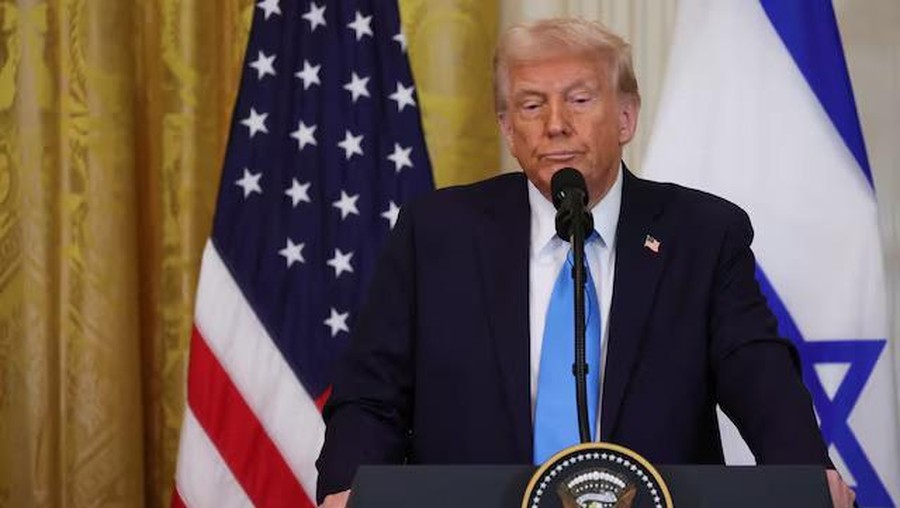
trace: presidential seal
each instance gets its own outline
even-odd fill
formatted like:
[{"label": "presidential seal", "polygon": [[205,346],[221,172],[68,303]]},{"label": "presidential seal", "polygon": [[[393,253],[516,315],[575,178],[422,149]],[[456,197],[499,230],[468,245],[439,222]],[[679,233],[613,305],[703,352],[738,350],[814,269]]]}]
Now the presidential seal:
[{"label": "presidential seal", "polygon": [[523,497],[522,508],[547,508],[551,507],[574,508],[672,508],[672,502],[667,486],[657,471],[642,457],[632,450],[610,443],[586,443],[567,448],[554,456],[539,468],[530,481]]}]

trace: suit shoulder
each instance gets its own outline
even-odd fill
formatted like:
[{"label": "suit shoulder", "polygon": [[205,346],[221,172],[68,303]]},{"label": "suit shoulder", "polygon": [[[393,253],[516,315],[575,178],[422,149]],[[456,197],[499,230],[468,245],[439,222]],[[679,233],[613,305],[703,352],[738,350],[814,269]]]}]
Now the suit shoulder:
[{"label": "suit shoulder", "polygon": [[641,183],[647,187],[648,191],[655,195],[655,199],[665,204],[667,211],[674,211],[700,223],[711,223],[726,224],[736,222],[750,222],[747,213],[738,205],[720,196],[701,190],[669,182],[660,182],[640,179]]},{"label": "suit shoulder", "polygon": [[420,217],[454,217],[458,219],[464,218],[469,214],[479,214],[488,212],[499,203],[507,203],[527,198],[526,181],[524,174],[518,172],[498,175],[475,183],[447,187],[439,189],[421,196],[406,205],[407,213]]}]

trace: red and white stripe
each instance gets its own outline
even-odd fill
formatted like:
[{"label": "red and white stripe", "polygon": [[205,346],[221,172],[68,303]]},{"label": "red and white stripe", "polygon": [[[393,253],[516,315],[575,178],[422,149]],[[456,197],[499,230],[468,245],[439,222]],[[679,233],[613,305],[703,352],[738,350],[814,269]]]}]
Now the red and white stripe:
[{"label": "red and white stripe", "polygon": [[203,257],[195,311],[195,326],[191,341],[187,402],[179,450],[173,506],[183,505],[191,508],[229,506],[314,506],[317,473],[314,464],[324,440],[324,427],[319,408],[328,394],[319,395],[318,402],[307,393],[253,311],[211,242],[207,242]]}]

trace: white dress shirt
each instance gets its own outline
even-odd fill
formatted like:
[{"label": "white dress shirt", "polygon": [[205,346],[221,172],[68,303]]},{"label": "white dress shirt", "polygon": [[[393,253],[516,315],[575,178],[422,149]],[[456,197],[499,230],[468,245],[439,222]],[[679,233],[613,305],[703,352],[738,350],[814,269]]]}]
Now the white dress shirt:
[{"label": "white dress shirt", "polygon": [[[555,225],[556,208],[544,197],[532,182],[528,181],[528,196],[531,212],[531,236],[529,258],[530,373],[530,386],[532,419],[534,415],[543,336],[547,310],[556,280],[566,259],[571,244],[557,237]],[[615,242],[622,195],[622,169],[621,163],[615,182],[600,202],[591,209],[595,229],[600,237],[600,241],[585,242],[585,255],[599,300],[601,320],[600,397],[602,401],[602,392],[609,325],[609,312],[611,304],[615,266]],[[598,407],[595,435],[599,436],[600,412]],[[597,364],[595,359],[587,359],[592,367]]]}]

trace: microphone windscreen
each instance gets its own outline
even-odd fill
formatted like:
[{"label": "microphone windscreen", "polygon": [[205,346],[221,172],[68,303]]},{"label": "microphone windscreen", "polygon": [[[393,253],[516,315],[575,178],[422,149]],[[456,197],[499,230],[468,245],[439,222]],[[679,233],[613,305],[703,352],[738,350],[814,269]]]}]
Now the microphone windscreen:
[{"label": "microphone windscreen", "polygon": [[586,184],[583,175],[577,170],[571,167],[566,167],[558,170],[551,178],[551,193],[554,206],[558,209],[560,205],[567,195],[573,191],[580,191],[583,199],[583,205],[587,205],[587,195]]}]

